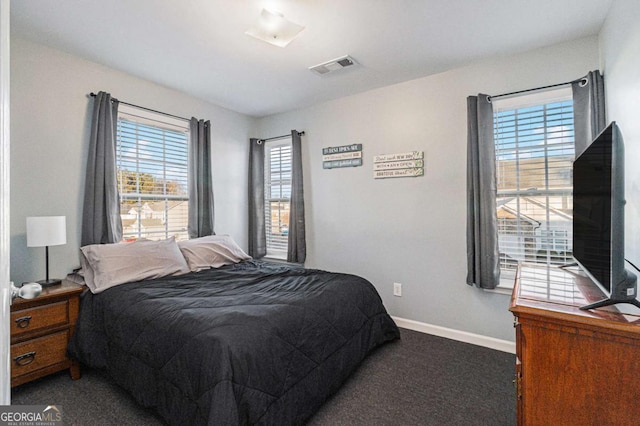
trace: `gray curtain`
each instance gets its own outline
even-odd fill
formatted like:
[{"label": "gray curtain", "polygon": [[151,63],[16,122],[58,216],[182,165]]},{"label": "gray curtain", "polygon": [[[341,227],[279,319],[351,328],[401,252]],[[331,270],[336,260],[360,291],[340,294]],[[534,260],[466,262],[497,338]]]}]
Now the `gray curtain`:
[{"label": "gray curtain", "polygon": [[499,283],[500,272],[496,208],[496,187],[495,152],[493,122],[493,108],[487,95],[480,95],[467,97],[468,129],[467,164],[467,261],[468,267],[467,284],[489,289],[495,288]]},{"label": "gray curtain", "polygon": [[575,143],[576,158],[606,126],[605,98],[604,89],[604,81],[603,77],[597,69],[588,73],[586,77],[577,81],[572,83],[574,115]]},{"label": "gray curtain", "polygon": [[261,140],[253,138],[250,141],[249,166],[249,182],[248,193],[249,197],[248,201],[249,209],[248,215],[249,219],[248,228],[249,235],[248,248],[248,254],[257,259],[266,256],[266,233],[265,216],[264,164],[265,159],[264,144]]},{"label": "gray curtain", "polygon": [[189,197],[188,230],[189,238],[195,238],[214,234],[214,204],[212,179],[210,121],[199,120],[192,117],[190,121],[189,170]]},{"label": "gray curtain", "polygon": [[122,224],[120,214],[120,207],[117,186],[116,155],[116,133],[118,102],[110,94],[100,91],[94,99],[94,106],[89,144],[88,159],[86,169],[85,190],[81,237],[81,245],[113,243],[118,242],[122,239]]},{"label": "gray curtain", "polygon": [[304,263],[306,256],[305,220],[304,205],[303,176],[302,169],[301,138],[298,131],[292,129],[292,184],[290,206],[287,262]]}]

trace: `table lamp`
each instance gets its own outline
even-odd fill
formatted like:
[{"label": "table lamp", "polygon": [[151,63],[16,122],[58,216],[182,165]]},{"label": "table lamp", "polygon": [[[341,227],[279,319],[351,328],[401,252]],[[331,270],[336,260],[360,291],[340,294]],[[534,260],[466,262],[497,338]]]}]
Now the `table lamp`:
[{"label": "table lamp", "polygon": [[49,265],[48,250],[49,246],[62,245],[66,244],[66,216],[44,216],[42,217],[27,217],[26,221],[27,235],[27,247],[45,247],[46,267],[46,280],[36,281],[44,287],[55,285],[62,283],[60,279],[49,279]]}]

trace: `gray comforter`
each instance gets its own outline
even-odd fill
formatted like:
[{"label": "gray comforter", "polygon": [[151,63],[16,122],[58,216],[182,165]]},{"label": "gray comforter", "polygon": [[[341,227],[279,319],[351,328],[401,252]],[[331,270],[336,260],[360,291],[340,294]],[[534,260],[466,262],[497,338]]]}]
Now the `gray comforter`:
[{"label": "gray comforter", "polygon": [[96,295],[87,292],[82,296],[80,314],[76,331],[69,346],[69,355],[92,367],[104,368],[143,405],[154,408],[167,422],[174,425],[203,424],[217,425],[254,424],[288,425],[304,423],[343,382],[372,349],[385,342],[399,337],[398,329],[387,313],[374,287],[366,280],[357,276],[248,261],[239,264],[183,275],[116,286]]}]

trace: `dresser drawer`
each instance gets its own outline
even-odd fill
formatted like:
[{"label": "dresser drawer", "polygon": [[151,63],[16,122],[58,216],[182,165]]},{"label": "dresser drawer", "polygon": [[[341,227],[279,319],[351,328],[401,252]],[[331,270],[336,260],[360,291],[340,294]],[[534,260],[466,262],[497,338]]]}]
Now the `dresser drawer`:
[{"label": "dresser drawer", "polygon": [[67,324],[69,322],[68,305],[68,301],[63,301],[23,310],[15,311],[11,313],[11,335],[14,340],[23,334],[30,333],[46,328],[50,328]]},{"label": "dresser drawer", "polygon": [[66,357],[66,351],[68,340],[68,332],[65,331],[30,340],[22,343],[11,345],[11,376],[12,378],[56,364],[68,361]]}]

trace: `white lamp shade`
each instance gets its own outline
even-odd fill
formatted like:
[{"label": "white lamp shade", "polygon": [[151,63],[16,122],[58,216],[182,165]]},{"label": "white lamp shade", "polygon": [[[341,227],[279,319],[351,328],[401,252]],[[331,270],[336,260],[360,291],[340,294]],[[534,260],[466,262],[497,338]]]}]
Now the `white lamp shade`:
[{"label": "white lamp shade", "polygon": [[27,235],[27,247],[37,247],[61,245],[66,244],[66,216],[46,216],[44,217],[27,217],[26,221]]}]

